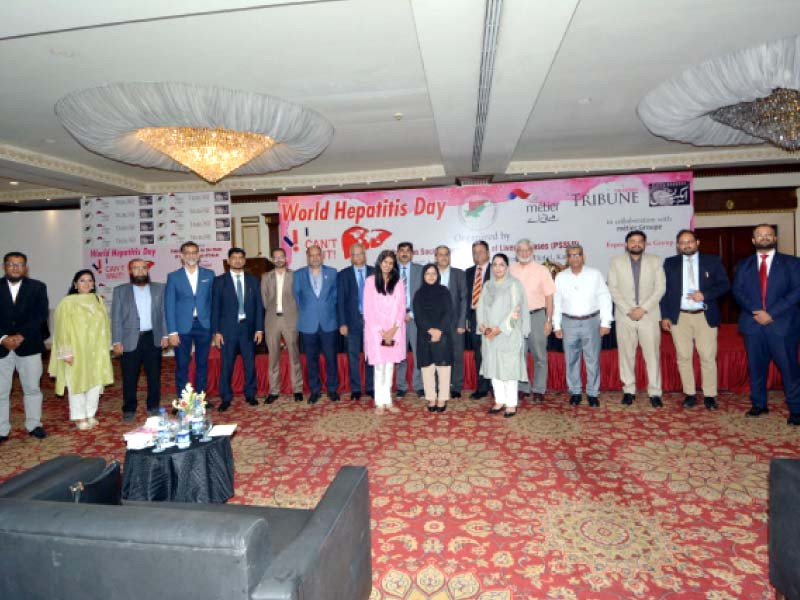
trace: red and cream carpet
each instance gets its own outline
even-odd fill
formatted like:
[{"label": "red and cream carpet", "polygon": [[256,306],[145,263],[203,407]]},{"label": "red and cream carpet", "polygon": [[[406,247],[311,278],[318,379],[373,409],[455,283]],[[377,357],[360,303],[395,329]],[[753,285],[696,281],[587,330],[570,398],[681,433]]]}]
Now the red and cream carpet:
[{"label": "red and cream carpet", "polygon": [[[366,400],[299,404],[286,395],[270,406],[250,407],[237,397],[231,410],[215,420],[240,424],[233,441],[236,465],[236,502],[312,508],[341,465],[368,465],[372,508],[373,600],[668,599],[771,599],[767,570],[767,474],[769,458],[800,455],[800,429],[788,427],[782,393],[772,393],[769,416],[746,420],[747,397],[721,394],[719,411],[680,408],[681,395],[667,394],[663,410],[653,410],[642,395],[631,408],[619,405],[620,393],[602,393],[600,409],[569,406],[565,394],[550,395],[542,406],[523,403],[516,419],[486,415],[490,401],[453,400],[445,414],[429,413],[415,396],[400,402],[401,413],[377,417]],[[40,442],[24,433],[21,392],[16,384],[12,396],[12,436],[0,449],[0,481],[59,454],[74,453],[124,459],[123,432],[131,428],[120,420],[120,389],[111,387],[101,399],[100,428],[81,433],[68,423],[67,400],[55,397],[47,383],[44,424],[51,436]],[[164,390],[172,389],[171,362],[165,361]]]}]

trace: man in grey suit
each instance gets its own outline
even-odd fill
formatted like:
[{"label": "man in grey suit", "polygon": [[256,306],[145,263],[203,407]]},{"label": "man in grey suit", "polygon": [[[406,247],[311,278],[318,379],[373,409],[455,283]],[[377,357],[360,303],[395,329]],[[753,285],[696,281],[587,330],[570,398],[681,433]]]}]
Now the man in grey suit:
[{"label": "man in grey suit", "polygon": [[269,362],[269,393],[265,400],[265,404],[271,404],[279,398],[281,385],[280,376],[280,342],[282,336],[289,356],[292,386],[295,401],[303,402],[303,377],[299,354],[297,326],[297,309],[292,291],[293,285],[293,271],[287,268],[285,251],[280,247],[272,249],[271,258],[274,265],[273,270],[261,276],[261,291],[265,314],[265,333]]},{"label": "man in grey suit", "polygon": [[[424,395],[421,373],[418,366],[416,352],[417,330],[413,315],[412,304],[414,295],[421,285],[422,281],[422,266],[412,262],[413,256],[413,243],[405,241],[397,245],[398,269],[406,290],[406,334],[407,344],[413,353],[414,363],[412,381],[413,387],[419,397]],[[406,394],[407,376],[407,360],[402,360],[395,369],[397,398],[401,398]]]},{"label": "man in grey suit", "polygon": [[435,258],[441,279],[441,285],[447,287],[452,298],[455,320],[452,332],[453,346],[453,365],[451,377],[451,389],[450,394],[451,398],[460,398],[464,377],[463,363],[464,345],[464,334],[466,330],[467,293],[465,274],[463,270],[450,266],[451,256],[449,247],[440,244],[435,250]]},{"label": "man in grey suit", "polygon": [[165,284],[150,281],[148,261],[136,257],[128,263],[130,283],[122,284],[113,289],[111,322],[112,328],[112,345],[114,356],[121,357],[123,400],[123,421],[132,421],[135,417],[137,406],[137,384],[140,370],[143,365],[147,382],[146,406],[149,415],[158,415],[161,383],[160,379],[162,350],[168,348],[168,336],[164,306]]}]

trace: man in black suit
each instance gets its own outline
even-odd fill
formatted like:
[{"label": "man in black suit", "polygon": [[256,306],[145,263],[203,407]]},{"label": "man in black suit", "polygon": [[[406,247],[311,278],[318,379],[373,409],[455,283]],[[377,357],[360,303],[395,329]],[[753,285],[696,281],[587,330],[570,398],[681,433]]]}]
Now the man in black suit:
[{"label": "man in black suit", "polygon": [[27,256],[20,252],[8,252],[4,258],[4,276],[0,281],[0,444],[8,439],[10,431],[9,400],[14,371],[18,371],[24,395],[25,426],[30,436],[41,439],[47,436],[41,422],[42,393],[40,389],[40,381],[43,368],[41,354],[44,350],[44,340],[49,337],[48,322],[49,308],[46,286],[42,282],[27,278]]},{"label": "man in black suit", "polygon": [[237,354],[241,354],[243,360],[245,376],[245,399],[248,404],[257,405],[256,395],[257,387],[255,367],[255,346],[261,343],[263,336],[264,310],[261,297],[259,280],[254,276],[244,272],[246,257],[244,249],[233,247],[228,252],[229,272],[215,277],[212,289],[211,329],[213,333],[213,345],[220,349],[221,357],[221,367],[219,385],[221,402],[218,411],[226,411],[230,406],[233,395],[231,379]]},{"label": "man in black suit", "polygon": [[[346,338],[351,396],[352,400],[359,400],[362,393],[362,384],[360,370],[360,356],[363,349],[363,299],[364,283],[367,277],[373,274],[374,267],[366,265],[366,250],[362,244],[357,243],[350,246],[351,266],[340,271],[337,276],[337,307],[340,326],[340,334]],[[374,368],[365,362],[365,378],[364,387],[367,395],[374,398]]]},{"label": "man in black suit", "polygon": [[800,260],[794,256],[776,252],[777,236],[774,227],[766,223],[754,227],[752,240],[756,253],[742,260],[737,267],[732,290],[733,294],[741,308],[739,320],[739,331],[744,335],[747,354],[752,407],[745,415],[752,417],[757,417],[768,412],[767,399],[767,377],[770,360],[774,361],[781,374],[786,398],[790,413],[787,423],[796,426],[800,425],[800,365],[798,361],[798,348],[800,340]]},{"label": "man in black suit", "polygon": [[476,389],[471,396],[472,399],[480,399],[488,395],[491,381],[479,375],[482,362],[481,350],[482,336],[477,333],[476,313],[475,308],[482,292],[483,286],[490,278],[489,247],[487,242],[480,240],[472,243],[472,253],[474,265],[466,270],[465,274],[467,293],[466,328],[466,343],[473,351],[476,373]]},{"label": "man in black suit", "polygon": [[676,235],[678,255],[667,258],[663,264],[666,280],[666,291],[660,302],[662,329],[671,333],[676,351],[678,368],[685,396],[683,406],[691,409],[697,402],[693,362],[694,346],[700,358],[704,404],[707,409],[716,409],[717,381],[717,339],[718,327],[721,320],[718,299],[730,289],[730,283],[719,257],[697,252],[700,244],[694,231],[683,229]]},{"label": "man in black suit", "polygon": [[453,302],[455,321],[452,333],[454,354],[453,359],[453,366],[451,378],[451,398],[460,398],[463,384],[463,370],[464,334],[466,330],[466,317],[467,301],[466,280],[464,271],[450,266],[450,249],[444,245],[440,245],[435,250],[435,257],[441,280],[441,284],[448,288]]}]

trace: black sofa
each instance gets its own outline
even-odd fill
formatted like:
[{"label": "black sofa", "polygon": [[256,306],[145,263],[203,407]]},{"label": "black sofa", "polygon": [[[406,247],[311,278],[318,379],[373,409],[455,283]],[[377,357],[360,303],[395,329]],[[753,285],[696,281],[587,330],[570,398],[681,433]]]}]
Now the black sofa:
[{"label": "black sofa", "polygon": [[259,600],[365,600],[371,592],[371,546],[367,468],[343,466],[314,510],[232,505],[126,502],[118,506],[65,502],[64,496],[45,500],[25,493],[26,489],[47,487],[41,475],[54,487],[63,488],[65,481],[56,484],[58,470],[44,464],[36,478],[25,472],[0,487],[0,598],[71,600],[165,598],[173,600],[236,599]]}]

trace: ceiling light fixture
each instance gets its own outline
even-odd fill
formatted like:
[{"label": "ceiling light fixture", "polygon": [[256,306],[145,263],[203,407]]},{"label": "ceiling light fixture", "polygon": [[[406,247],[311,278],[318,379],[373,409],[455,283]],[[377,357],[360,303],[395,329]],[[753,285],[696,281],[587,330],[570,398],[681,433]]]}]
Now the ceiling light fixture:
[{"label": "ceiling light fixture", "polygon": [[323,116],[305,107],[266,95],[207,86],[168,82],[156,83],[119,83],[77,91],[62,98],[56,103],[55,111],[62,124],[75,139],[89,150],[114,160],[145,167],[182,171],[193,171],[213,184],[230,174],[255,175],[287,170],[312,160],[328,146],[333,136],[333,127]]},{"label": "ceiling light fixture", "polygon": [[274,146],[275,141],[268,136],[247,132],[234,131],[218,128],[214,129],[181,127],[151,127],[141,129],[135,132],[135,137],[195,172],[208,182],[215,183],[233,171]]},{"label": "ceiling light fixture", "polygon": [[9,185],[14,186],[18,186],[19,184],[19,182],[17,181],[8,181]]},{"label": "ceiling light fixture", "polygon": [[775,145],[791,151],[800,149],[800,91],[794,89],[776,88],[769,96],[720,108],[709,114],[713,120],[746,132],[751,135],[768,141]]}]

